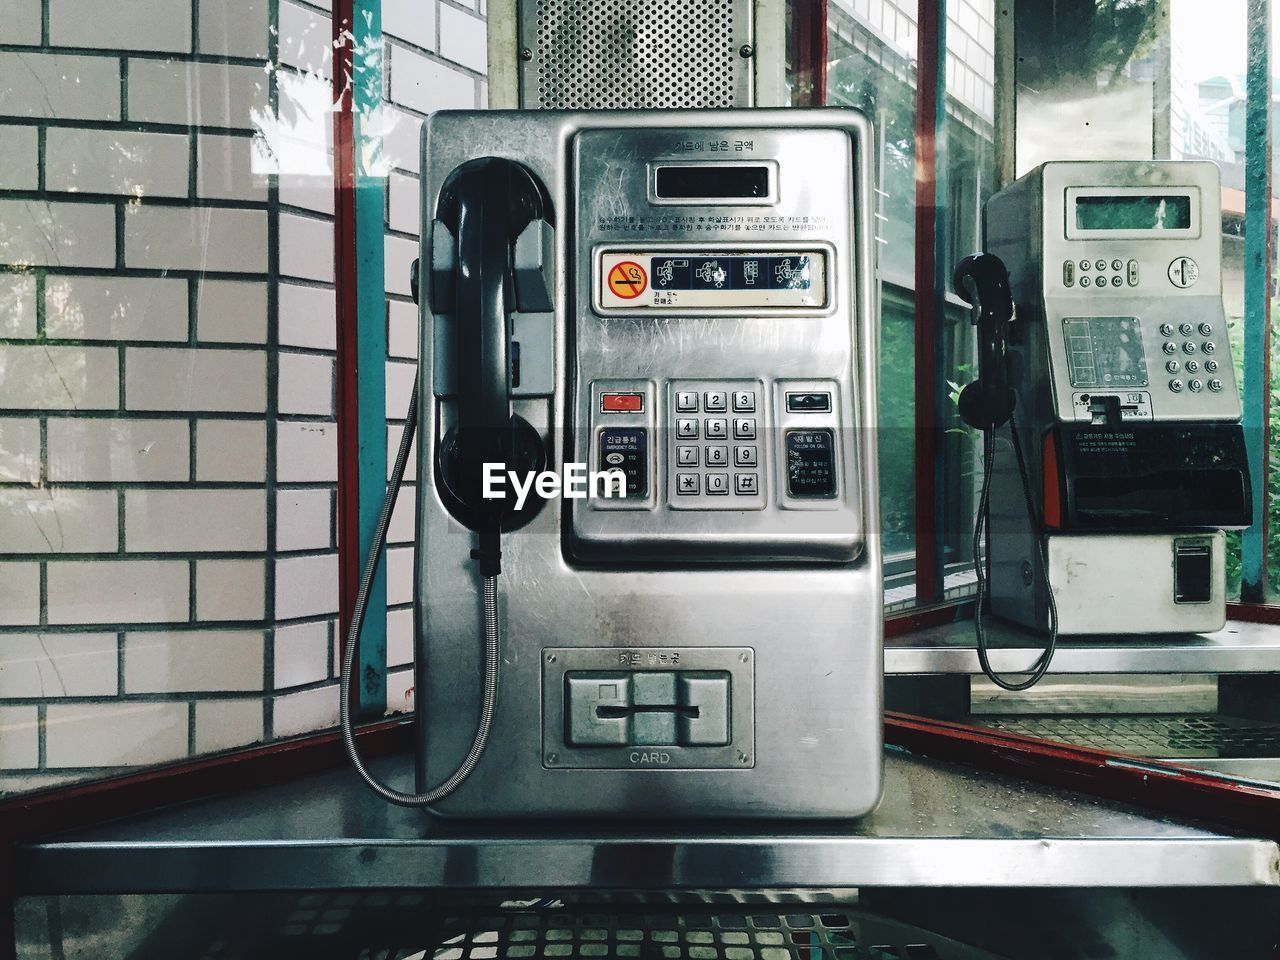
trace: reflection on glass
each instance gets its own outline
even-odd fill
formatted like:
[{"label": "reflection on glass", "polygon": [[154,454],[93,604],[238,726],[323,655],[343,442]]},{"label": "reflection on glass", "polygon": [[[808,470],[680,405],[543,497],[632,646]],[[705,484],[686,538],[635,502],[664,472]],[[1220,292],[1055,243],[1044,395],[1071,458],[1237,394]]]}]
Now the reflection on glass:
[{"label": "reflection on glass", "polygon": [[1074,201],[1075,224],[1078,229],[1087,230],[1185,230],[1191,227],[1191,201],[1189,196],[1080,196]]}]

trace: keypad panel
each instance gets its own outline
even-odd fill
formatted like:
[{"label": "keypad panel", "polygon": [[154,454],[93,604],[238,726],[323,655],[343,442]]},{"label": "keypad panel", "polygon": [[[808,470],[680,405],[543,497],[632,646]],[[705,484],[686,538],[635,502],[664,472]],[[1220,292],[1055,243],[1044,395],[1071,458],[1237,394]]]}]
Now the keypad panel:
[{"label": "keypad panel", "polygon": [[667,507],[680,510],[760,510],[766,506],[768,484],[763,471],[766,458],[763,448],[768,399],[763,382],[752,380],[701,381],[687,380],[667,382]]}]

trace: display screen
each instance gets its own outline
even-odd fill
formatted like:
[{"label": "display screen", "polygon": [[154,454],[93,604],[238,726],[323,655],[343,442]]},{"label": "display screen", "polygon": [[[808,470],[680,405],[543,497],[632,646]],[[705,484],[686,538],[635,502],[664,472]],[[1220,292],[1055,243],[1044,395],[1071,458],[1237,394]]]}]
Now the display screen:
[{"label": "display screen", "polygon": [[740,164],[716,165],[662,166],[657,168],[655,179],[655,196],[659,199],[757,199],[769,196],[769,167]]},{"label": "display screen", "polygon": [[1149,385],[1139,321],[1130,317],[1095,317],[1063,320],[1072,387],[1103,388],[1139,387]]},{"label": "display screen", "polygon": [[712,257],[662,256],[650,258],[653,288],[661,290],[808,290],[812,282],[812,268],[810,255],[758,256],[729,255]]},{"label": "display screen", "polygon": [[1183,194],[1146,195],[1105,195],[1080,196],[1075,199],[1075,212],[1076,228],[1083,230],[1188,230],[1191,226],[1191,196]]}]

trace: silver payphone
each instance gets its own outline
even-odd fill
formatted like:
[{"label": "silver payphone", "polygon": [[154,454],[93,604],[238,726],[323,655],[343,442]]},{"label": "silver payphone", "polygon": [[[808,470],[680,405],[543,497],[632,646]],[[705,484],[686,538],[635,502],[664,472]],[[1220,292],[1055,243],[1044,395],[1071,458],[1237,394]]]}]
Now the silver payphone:
[{"label": "silver payphone", "polygon": [[418,795],[379,790],[389,799],[466,817],[853,817],[871,810],[880,794],[882,611],[874,430],[876,339],[869,124],[854,110],[611,111],[607,112],[441,112],[424,124],[417,590]]},{"label": "silver payphone", "polygon": [[[998,415],[1002,390],[1008,400],[1014,429],[992,442],[989,498],[991,611],[1025,625],[1066,635],[1186,633],[1219,630],[1225,622],[1223,529],[1248,526],[1251,511],[1240,404],[1223,306],[1219,173],[1210,162],[1047,162],[990,199],[986,208],[986,250],[1008,266],[1007,289],[990,286],[986,306],[998,314],[981,332],[987,412]],[[1016,318],[1000,333],[1000,297],[1016,305]],[[981,283],[970,273],[957,280],[976,292]]]}]

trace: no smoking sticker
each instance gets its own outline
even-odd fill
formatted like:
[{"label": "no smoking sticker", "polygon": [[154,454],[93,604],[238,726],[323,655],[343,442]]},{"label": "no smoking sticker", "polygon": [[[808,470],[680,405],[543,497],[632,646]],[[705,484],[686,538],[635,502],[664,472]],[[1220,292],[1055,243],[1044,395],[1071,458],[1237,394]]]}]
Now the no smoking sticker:
[{"label": "no smoking sticker", "polygon": [[639,264],[633,261],[624,261],[614,265],[610,270],[607,277],[607,285],[612,294],[620,299],[631,300],[641,295],[648,287],[648,277],[644,268]]}]

